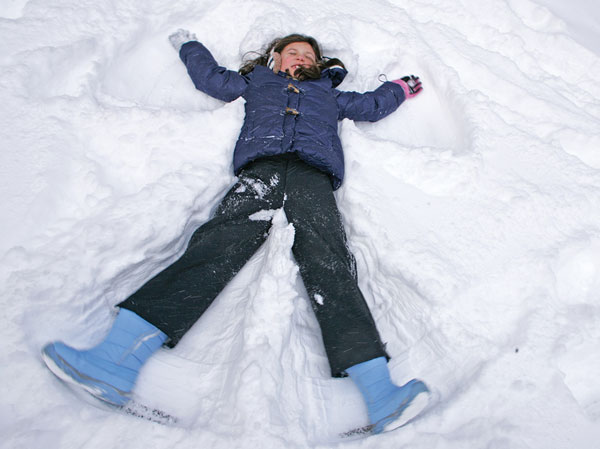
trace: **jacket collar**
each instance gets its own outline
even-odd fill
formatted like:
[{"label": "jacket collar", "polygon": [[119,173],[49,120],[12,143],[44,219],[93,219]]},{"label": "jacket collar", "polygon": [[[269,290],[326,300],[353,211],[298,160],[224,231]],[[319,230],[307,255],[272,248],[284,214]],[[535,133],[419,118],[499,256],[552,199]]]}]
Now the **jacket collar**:
[{"label": "jacket collar", "polygon": [[327,77],[331,79],[332,85],[335,88],[342,83],[348,73],[346,69],[345,69],[340,66],[334,66],[321,71],[321,77]]}]

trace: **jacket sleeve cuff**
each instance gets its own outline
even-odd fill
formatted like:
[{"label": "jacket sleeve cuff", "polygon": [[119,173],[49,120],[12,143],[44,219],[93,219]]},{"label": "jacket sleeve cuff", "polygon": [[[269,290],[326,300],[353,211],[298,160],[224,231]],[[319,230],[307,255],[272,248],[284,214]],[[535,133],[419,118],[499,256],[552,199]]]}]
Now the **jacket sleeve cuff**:
[{"label": "jacket sleeve cuff", "polygon": [[398,84],[391,81],[385,81],[380,88],[384,87],[391,90],[396,98],[398,103],[398,106],[404,102],[406,98],[406,94],[403,88]]}]

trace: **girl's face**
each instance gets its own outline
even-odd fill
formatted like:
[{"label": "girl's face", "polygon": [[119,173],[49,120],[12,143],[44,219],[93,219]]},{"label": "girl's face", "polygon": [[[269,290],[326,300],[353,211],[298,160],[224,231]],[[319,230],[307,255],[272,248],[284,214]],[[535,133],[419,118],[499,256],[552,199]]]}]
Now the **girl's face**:
[{"label": "girl's face", "polygon": [[306,42],[294,42],[287,45],[281,52],[281,71],[290,73],[292,76],[299,67],[309,67],[315,65],[316,61],[316,55],[311,45]]}]

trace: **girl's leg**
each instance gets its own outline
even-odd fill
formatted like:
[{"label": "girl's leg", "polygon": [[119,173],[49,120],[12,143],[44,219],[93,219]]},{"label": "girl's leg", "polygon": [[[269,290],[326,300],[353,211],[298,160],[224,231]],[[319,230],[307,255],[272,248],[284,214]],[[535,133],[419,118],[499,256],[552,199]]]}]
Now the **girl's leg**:
[{"label": "girl's leg", "polygon": [[346,371],[359,389],[367,406],[373,434],[401,426],[415,417],[428,405],[430,391],[422,381],[414,379],[401,387],[392,383],[387,364],[387,356],[372,317],[358,286],[354,259],[347,247],[346,238],[328,176],[297,160],[288,167],[287,177],[285,212],[295,228],[294,254],[322,331],[325,346],[333,376],[340,376]]},{"label": "girl's leg", "polygon": [[299,266],[301,275],[320,325],[333,376],[341,376],[350,366],[379,357],[387,357],[384,347],[371,314],[358,285],[354,258],[349,251],[341,218],[336,204],[330,179],[326,174],[298,160],[291,161],[287,171],[285,211],[289,221],[294,224],[295,232],[293,252]]},{"label": "girl's leg", "polygon": [[230,190],[218,208],[215,217],[195,232],[186,251],[178,261],[154,277],[135,293],[119,305],[121,309],[108,335],[96,346],[87,350],[78,350],[59,342],[49,343],[42,351],[43,358],[51,371],[64,381],[77,385],[102,400],[119,406],[127,402],[142,365],[169,338],[169,344],[173,347],[207,308],[225,285],[241,268],[266,238],[270,222],[252,219],[251,215],[263,209],[281,208],[283,195],[277,170],[283,165],[273,160],[261,160],[249,166],[240,176],[239,182]]},{"label": "girl's leg", "polygon": [[270,221],[251,219],[252,215],[258,211],[280,208],[283,201],[283,190],[279,181],[281,163],[274,159],[264,159],[252,163],[240,173],[239,180],[227,194],[219,206],[214,217],[198,229],[192,236],[187,249],[180,259],[151,279],[136,292],[118,306],[132,311],[155,325],[169,336],[168,346],[174,346],[211,304],[213,300],[265,241],[270,227]]}]

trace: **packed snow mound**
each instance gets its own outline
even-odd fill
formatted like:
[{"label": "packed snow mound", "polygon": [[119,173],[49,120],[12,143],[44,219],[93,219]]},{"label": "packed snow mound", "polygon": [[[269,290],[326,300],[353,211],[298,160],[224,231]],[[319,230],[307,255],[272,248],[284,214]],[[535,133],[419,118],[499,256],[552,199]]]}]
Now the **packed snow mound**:
[{"label": "packed snow mound", "polygon": [[401,431],[346,444],[350,447],[489,448],[593,448],[600,437],[600,181],[600,35],[590,17],[598,17],[600,7],[582,0],[566,14],[557,0],[378,1],[282,2],[116,0],[5,0],[0,7],[0,180],[3,211],[0,238],[1,331],[0,372],[2,448],[79,447],[277,448],[336,447],[335,433],[366,424],[365,408],[349,379],[331,379],[318,327],[291,253],[294,231],[280,210],[258,218],[273,221],[269,239],[176,348],[161,350],[144,368],[135,392],[148,403],[179,416],[179,426],[167,427],[94,408],[68,392],[42,364],[39,353],[46,342],[59,339],[82,349],[96,343],[110,327],[116,305],[181,254],[191,233],[207,219],[233,181],[231,154],[243,117],[243,99],[226,104],[197,92],[166,36],[180,27],[192,30],[222,65],[237,70],[248,51],[258,50],[275,37],[298,31],[318,38],[326,55],[340,58],[350,71],[340,89],[362,91],[378,87],[380,73],[392,80],[411,73],[421,77],[424,92],[378,123],[341,122],[339,130],[345,149],[347,178],[336,195],[358,266],[360,283],[391,356],[390,369],[398,384],[418,376],[436,391],[436,408]]}]

